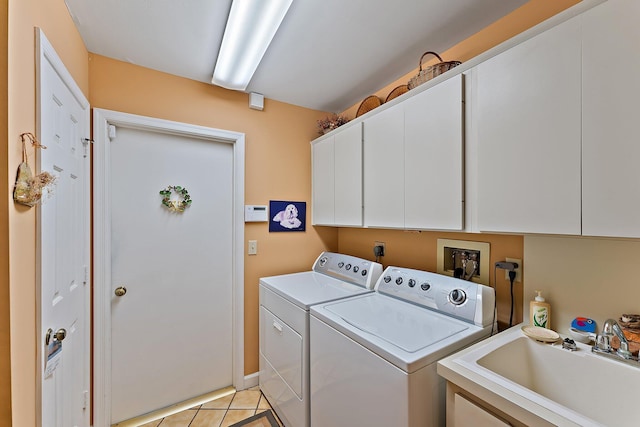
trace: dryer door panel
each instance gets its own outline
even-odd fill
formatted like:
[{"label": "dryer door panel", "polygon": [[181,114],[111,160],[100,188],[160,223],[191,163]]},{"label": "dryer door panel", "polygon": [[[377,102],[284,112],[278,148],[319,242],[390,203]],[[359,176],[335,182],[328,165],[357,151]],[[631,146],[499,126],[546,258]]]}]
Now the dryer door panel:
[{"label": "dryer door panel", "polygon": [[267,362],[269,363],[296,394],[301,399],[303,398],[302,387],[303,353],[303,338],[296,332],[280,319],[263,306],[260,309],[260,349]]}]

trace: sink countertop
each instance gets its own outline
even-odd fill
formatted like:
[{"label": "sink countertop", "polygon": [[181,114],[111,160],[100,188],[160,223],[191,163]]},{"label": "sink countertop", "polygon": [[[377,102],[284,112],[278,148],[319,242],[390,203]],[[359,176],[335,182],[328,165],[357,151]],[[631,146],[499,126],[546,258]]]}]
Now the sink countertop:
[{"label": "sink countertop", "polygon": [[[534,392],[522,393],[523,387],[513,384],[508,380],[494,380],[491,376],[499,377],[499,375],[486,375],[482,373],[482,367],[475,366],[464,359],[472,359],[473,353],[485,349],[481,354],[485,355],[512,341],[525,336],[520,328],[525,324],[520,324],[473,345],[439,361],[437,367],[437,373],[448,381],[466,390],[487,403],[501,410],[528,425],[583,426],[599,426],[602,425],[592,420],[559,405],[554,411],[531,398]],[[590,346],[576,342],[580,351],[590,351]],[[588,375],[583,376],[584,383],[577,383],[577,389],[588,382]],[[546,345],[561,345],[559,344],[542,344]],[[544,396],[538,396],[544,401]]]}]

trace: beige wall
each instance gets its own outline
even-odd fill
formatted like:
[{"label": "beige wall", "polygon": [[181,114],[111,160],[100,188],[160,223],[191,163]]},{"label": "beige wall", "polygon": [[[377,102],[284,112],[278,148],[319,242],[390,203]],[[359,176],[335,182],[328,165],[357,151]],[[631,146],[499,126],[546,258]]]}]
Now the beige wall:
[{"label": "beige wall", "polygon": [[[315,121],[325,113],[302,108],[266,99],[264,111],[251,110],[248,106],[248,95],[181,78],[92,54],[90,58],[90,100],[92,107],[107,109],[241,132],[246,135],[245,195],[247,204],[268,204],[269,200],[288,200],[310,202],[311,187],[310,168],[310,140],[316,137]],[[245,257],[245,374],[258,372],[258,281],[260,277],[309,269],[313,261],[323,249],[337,247],[337,232],[332,229],[315,229],[309,225],[305,233],[269,233],[267,223],[246,224],[245,239],[258,241],[258,255]],[[310,221],[309,209],[306,221]]]},{"label": "beige wall", "polygon": [[[12,191],[18,165],[21,160],[19,134],[23,132],[36,132],[35,109],[35,26],[42,28],[83,92],[88,96],[88,54],[62,0],[9,0],[8,61],[8,122],[6,138],[8,142],[7,150],[9,187]],[[11,201],[3,212],[8,212],[9,228],[8,235],[3,234],[3,239],[8,238],[9,252],[11,360],[12,414],[14,426],[35,426],[36,374],[36,345],[40,344],[40,340],[36,335],[35,231],[36,227],[36,209],[15,205]],[[35,159],[31,150],[31,159]]]},{"label": "beige wall", "polygon": [[579,316],[589,317],[595,320],[600,327],[607,318],[618,319],[622,313],[633,314],[640,313],[640,292],[637,256],[640,256],[640,241],[636,239],[616,239],[540,236],[524,236],[524,250],[527,263],[527,279],[524,290],[525,314],[528,323],[529,303],[535,296],[535,290],[542,290],[545,298],[551,305],[551,328],[562,334],[568,334],[571,320]]}]

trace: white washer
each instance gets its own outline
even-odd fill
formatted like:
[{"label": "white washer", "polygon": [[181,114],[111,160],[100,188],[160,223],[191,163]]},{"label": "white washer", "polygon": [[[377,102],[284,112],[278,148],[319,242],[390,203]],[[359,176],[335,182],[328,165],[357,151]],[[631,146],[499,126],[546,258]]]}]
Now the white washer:
[{"label": "white washer", "polygon": [[286,427],[310,427],[309,412],[309,310],[312,305],[373,292],[373,288],[383,269],[381,264],[347,255],[327,252],[323,252],[314,263],[311,271],[261,278],[259,287],[260,303],[260,367],[259,380],[260,388],[279,417]]},{"label": "white washer", "polygon": [[316,427],[351,427],[356,426],[379,427],[428,427],[445,425],[445,382],[436,374],[436,362],[443,357],[490,335],[493,318],[495,293],[493,288],[443,275],[398,267],[387,267],[375,286],[376,292],[311,307],[310,342],[311,426]]}]

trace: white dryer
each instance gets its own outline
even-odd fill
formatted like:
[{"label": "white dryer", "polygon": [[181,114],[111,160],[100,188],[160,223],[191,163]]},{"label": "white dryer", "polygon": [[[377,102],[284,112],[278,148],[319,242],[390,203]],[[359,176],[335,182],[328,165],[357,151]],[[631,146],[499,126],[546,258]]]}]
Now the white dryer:
[{"label": "white dryer", "polygon": [[314,263],[311,271],[261,278],[259,287],[260,309],[260,367],[259,380],[260,388],[279,417],[286,427],[309,427],[309,310],[312,305],[373,292],[374,286],[383,269],[381,264],[348,255],[323,252]]},{"label": "white dryer", "polygon": [[316,427],[351,427],[356,426],[379,427],[428,427],[445,425],[445,382],[436,374],[436,362],[443,357],[489,336],[492,328],[495,296],[493,288],[471,282],[429,272],[388,266],[375,286],[376,292],[322,304],[311,307],[310,342],[311,426]]}]

